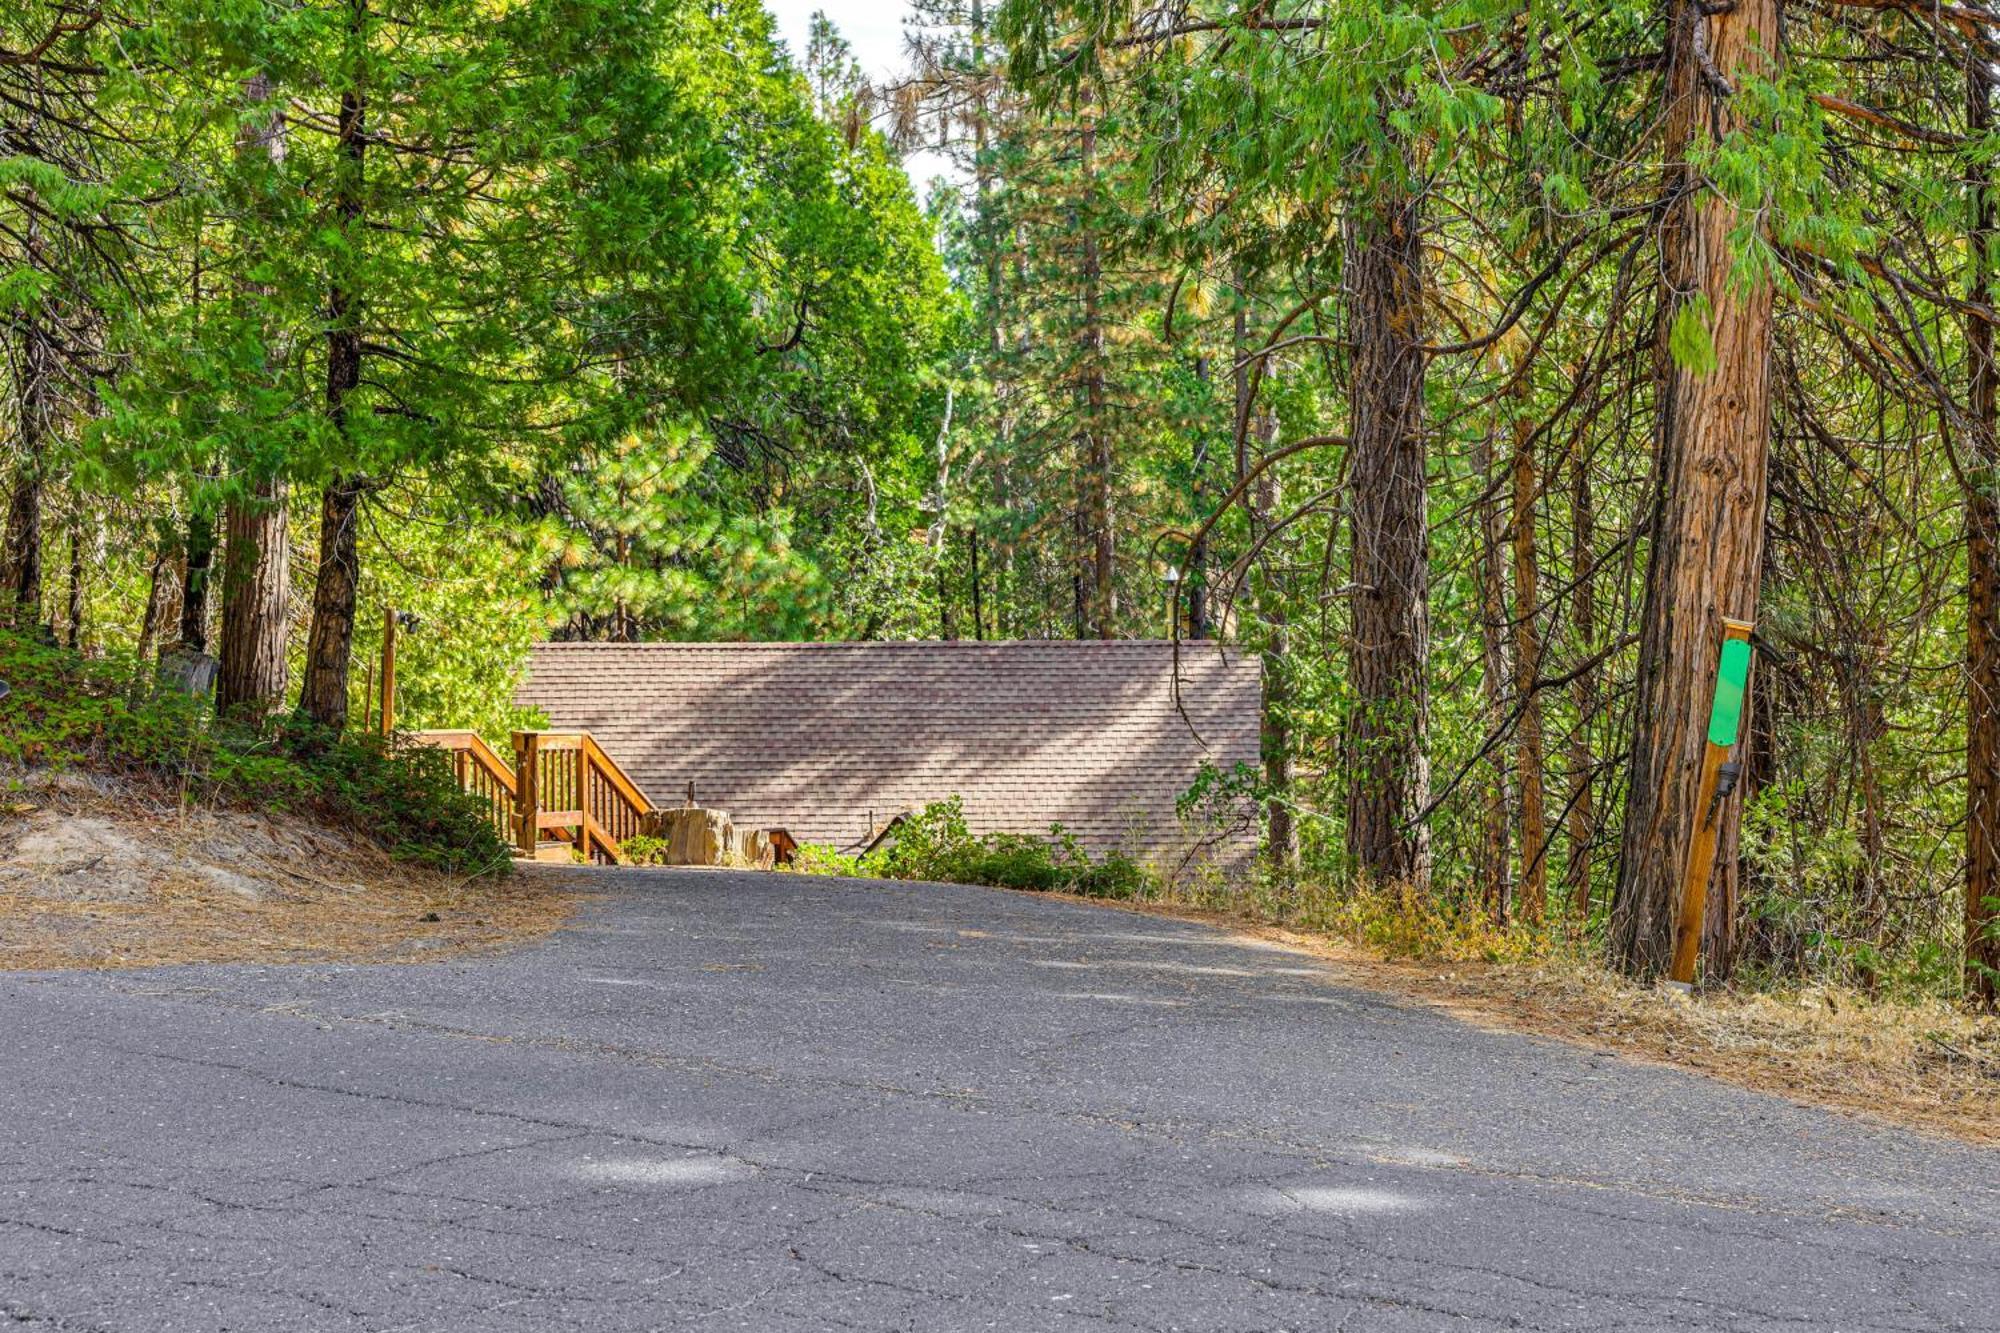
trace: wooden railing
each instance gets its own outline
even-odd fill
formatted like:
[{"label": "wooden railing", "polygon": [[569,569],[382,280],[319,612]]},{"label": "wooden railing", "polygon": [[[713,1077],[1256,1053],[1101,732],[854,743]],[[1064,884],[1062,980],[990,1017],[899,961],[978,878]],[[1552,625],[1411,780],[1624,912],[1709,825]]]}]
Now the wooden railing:
[{"label": "wooden railing", "polygon": [[603,864],[623,864],[622,842],[642,832],[645,818],[656,807],[588,733],[517,731],[512,734],[514,754],[511,767],[475,732],[460,730],[414,732],[414,739],[451,751],[459,786],[486,801],[497,831],[524,856],[535,857],[550,843],[567,844],[586,859]]},{"label": "wooden railing", "polygon": [[588,860],[622,865],[621,842],[641,832],[644,818],[655,806],[589,734],[524,731],[514,733],[516,788],[515,811],[515,844],[523,854],[534,855],[547,836],[568,842]]},{"label": "wooden railing", "polygon": [[517,782],[515,772],[476,732],[465,730],[435,730],[414,733],[415,740],[450,751],[459,787],[484,801],[496,830],[505,841],[511,843],[515,840]]}]

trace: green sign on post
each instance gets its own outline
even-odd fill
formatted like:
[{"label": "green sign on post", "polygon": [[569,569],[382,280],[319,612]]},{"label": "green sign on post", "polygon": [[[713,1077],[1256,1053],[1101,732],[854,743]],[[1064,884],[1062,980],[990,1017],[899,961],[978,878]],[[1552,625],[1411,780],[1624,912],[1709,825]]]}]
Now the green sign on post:
[{"label": "green sign on post", "polygon": [[1745,639],[1729,638],[1723,643],[1707,738],[1711,744],[1726,747],[1734,746],[1738,738],[1752,647]]}]

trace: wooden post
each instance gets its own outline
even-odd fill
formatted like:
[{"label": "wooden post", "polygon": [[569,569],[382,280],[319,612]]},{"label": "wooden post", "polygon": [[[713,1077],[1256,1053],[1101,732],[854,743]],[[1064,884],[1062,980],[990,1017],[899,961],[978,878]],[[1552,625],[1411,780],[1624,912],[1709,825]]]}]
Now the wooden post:
[{"label": "wooden post", "polygon": [[385,738],[393,733],[395,709],[395,661],[397,622],[397,610],[392,606],[385,608],[381,654],[381,694],[380,731]]},{"label": "wooden post", "polygon": [[1719,827],[1717,792],[1725,764],[1738,739],[1745,698],[1753,624],[1726,617],[1695,813],[1699,823],[1692,838],[1684,877],[1669,978],[1684,987],[1692,984],[1700,948],[1709,882],[1712,878]]},{"label": "wooden post", "polygon": [[539,732],[513,732],[516,766],[517,793],[516,800],[516,846],[525,855],[533,858],[539,847]]}]

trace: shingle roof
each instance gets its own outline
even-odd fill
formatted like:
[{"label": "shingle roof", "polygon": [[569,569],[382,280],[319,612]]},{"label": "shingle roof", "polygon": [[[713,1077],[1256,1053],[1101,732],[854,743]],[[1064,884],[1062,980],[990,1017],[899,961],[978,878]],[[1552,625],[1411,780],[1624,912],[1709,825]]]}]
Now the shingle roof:
[{"label": "shingle roof", "polygon": [[1180,716],[1173,701],[1173,645],[1161,641],[950,642],[794,644],[547,644],[536,647],[520,701],[543,708],[555,730],[588,730],[659,805],[679,804],[691,779],[700,805],[728,811],[739,826],[787,828],[799,841],[849,846],[864,836],[870,822],[958,794],[974,831],[1042,832],[1058,820],[1096,852],[1115,847],[1160,857],[1186,843],[1174,807],[1205,759],[1224,769],[1258,757],[1260,670],[1256,657],[1204,643],[1180,645]]}]

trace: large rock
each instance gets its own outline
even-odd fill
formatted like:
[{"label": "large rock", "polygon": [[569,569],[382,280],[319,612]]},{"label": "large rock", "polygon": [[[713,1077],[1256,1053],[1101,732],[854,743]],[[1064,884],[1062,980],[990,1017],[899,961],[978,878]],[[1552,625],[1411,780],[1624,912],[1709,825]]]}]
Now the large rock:
[{"label": "large rock", "polygon": [[714,866],[729,865],[738,852],[733,824],[727,812],[695,808],[656,810],[646,817],[644,832],[667,843],[666,864],[673,865]]},{"label": "large rock", "polygon": [[776,854],[769,832],[759,829],[744,830],[740,835],[739,848],[739,863],[748,868],[768,870],[774,867]]}]

